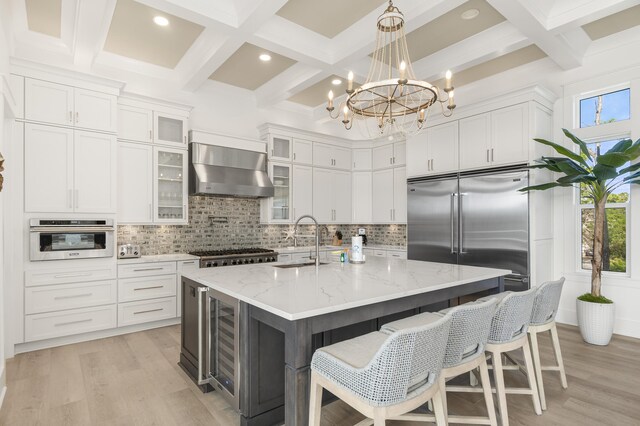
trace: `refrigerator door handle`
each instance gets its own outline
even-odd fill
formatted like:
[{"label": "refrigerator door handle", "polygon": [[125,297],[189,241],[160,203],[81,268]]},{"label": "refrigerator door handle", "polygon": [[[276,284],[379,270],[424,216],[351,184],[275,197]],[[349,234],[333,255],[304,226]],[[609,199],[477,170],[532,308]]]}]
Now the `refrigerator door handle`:
[{"label": "refrigerator door handle", "polygon": [[460,249],[459,254],[467,254],[467,253],[464,249],[464,237],[463,218],[464,214],[463,207],[463,197],[468,194],[464,193],[460,193],[459,195],[459,199],[458,203],[461,214],[459,216],[459,222],[460,244]]},{"label": "refrigerator door handle", "polygon": [[450,253],[452,254],[456,254],[457,252],[455,251],[454,244],[454,219],[455,201],[456,193],[451,193],[450,195],[451,199],[450,212],[450,228],[451,232],[450,247]]}]

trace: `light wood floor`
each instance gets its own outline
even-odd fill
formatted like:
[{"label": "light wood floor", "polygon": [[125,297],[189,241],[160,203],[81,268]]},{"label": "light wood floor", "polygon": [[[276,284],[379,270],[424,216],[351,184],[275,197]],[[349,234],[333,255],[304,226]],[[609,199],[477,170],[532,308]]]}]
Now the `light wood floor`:
[{"label": "light wood floor", "polygon": [[[211,425],[239,425],[239,418],[215,392],[202,394],[177,365],[180,341],[179,326],[164,328],[18,355],[7,362],[8,391],[0,414],[0,425]],[[609,426],[640,425],[640,340],[615,336],[608,348],[585,345],[575,327],[561,326],[559,330],[570,389],[562,390],[555,373],[545,373],[548,409],[542,416],[535,416],[529,396],[508,395],[511,425],[605,425]],[[323,408],[323,425],[353,425],[363,417],[339,401]],[[480,394],[448,395],[450,411],[456,414],[484,414],[484,403]],[[549,339],[542,336],[543,360],[549,362],[552,356]],[[516,373],[505,373],[511,376],[511,384],[524,383]],[[390,424],[410,426],[418,423],[390,422]]]}]

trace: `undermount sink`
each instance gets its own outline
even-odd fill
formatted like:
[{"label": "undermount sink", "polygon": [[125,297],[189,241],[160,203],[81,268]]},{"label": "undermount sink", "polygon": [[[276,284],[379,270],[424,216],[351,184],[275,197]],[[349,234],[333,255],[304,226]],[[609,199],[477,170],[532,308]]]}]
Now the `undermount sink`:
[{"label": "undermount sink", "polygon": [[[315,261],[309,261],[305,262],[300,262],[283,264],[277,265],[273,265],[273,267],[280,268],[294,268],[308,266],[313,266],[315,265]],[[328,262],[320,262],[320,265],[324,265],[329,263]]]}]

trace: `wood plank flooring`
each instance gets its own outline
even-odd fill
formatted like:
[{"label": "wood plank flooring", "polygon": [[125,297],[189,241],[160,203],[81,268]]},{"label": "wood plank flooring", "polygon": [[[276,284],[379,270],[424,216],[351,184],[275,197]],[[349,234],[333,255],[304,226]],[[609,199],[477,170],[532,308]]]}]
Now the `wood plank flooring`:
[{"label": "wood plank flooring", "polygon": [[[22,426],[41,425],[51,426],[66,425],[203,425],[226,426],[239,425],[239,416],[214,392],[203,394],[177,365],[180,342],[179,325],[18,355],[7,362],[8,391],[0,414],[0,425]],[[595,425],[640,426],[640,340],[615,336],[609,347],[598,347],[584,344],[576,327],[559,326],[559,334],[568,377],[569,390],[562,390],[557,373],[544,372],[548,409],[541,417],[534,414],[530,397],[518,395],[507,396],[511,425]],[[354,425],[363,417],[342,402],[338,401],[322,408],[322,426]],[[484,403],[481,394],[448,394],[450,413],[465,415],[484,414]],[[540,336],[543,363],[550,363],[553,357],[549,337]],[[507,372],[510,385],[525,384],[524,378],[515,372]],[[390,425],[414,426],[421,423],[389,422]]]}]

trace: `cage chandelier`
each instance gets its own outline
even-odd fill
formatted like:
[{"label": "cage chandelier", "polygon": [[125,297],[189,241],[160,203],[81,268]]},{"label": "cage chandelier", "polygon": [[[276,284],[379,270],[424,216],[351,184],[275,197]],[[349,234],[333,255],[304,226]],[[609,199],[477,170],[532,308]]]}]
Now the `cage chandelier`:
[{"label": "cage chandelier", "polygon": [[404,16],[390,0],[387,9],[378,17],[377,25],[376,48],[374,52],[366,81],[362,86],[353,89],[353,73],[349,71],[346,101],[339,104],[338,109],[334,108],[334,93],[329,91],[327,109],[332,120],[342,117],[342,122],[347,130],[351,129],[355,120],[362,127],[366,128],[369,137],[373,138],[385,134],[400,133],[406,135],[416,133],[421,130],[428,115],[430,107],[437,103],[440,105],[442,114],[447,117],[451,116],[455,107],[453,88],[451,84],[451,72],[447,71],[443,95],[440,88],[425,81],[418,80],[413,71],[408,51],[404,27]]}]

